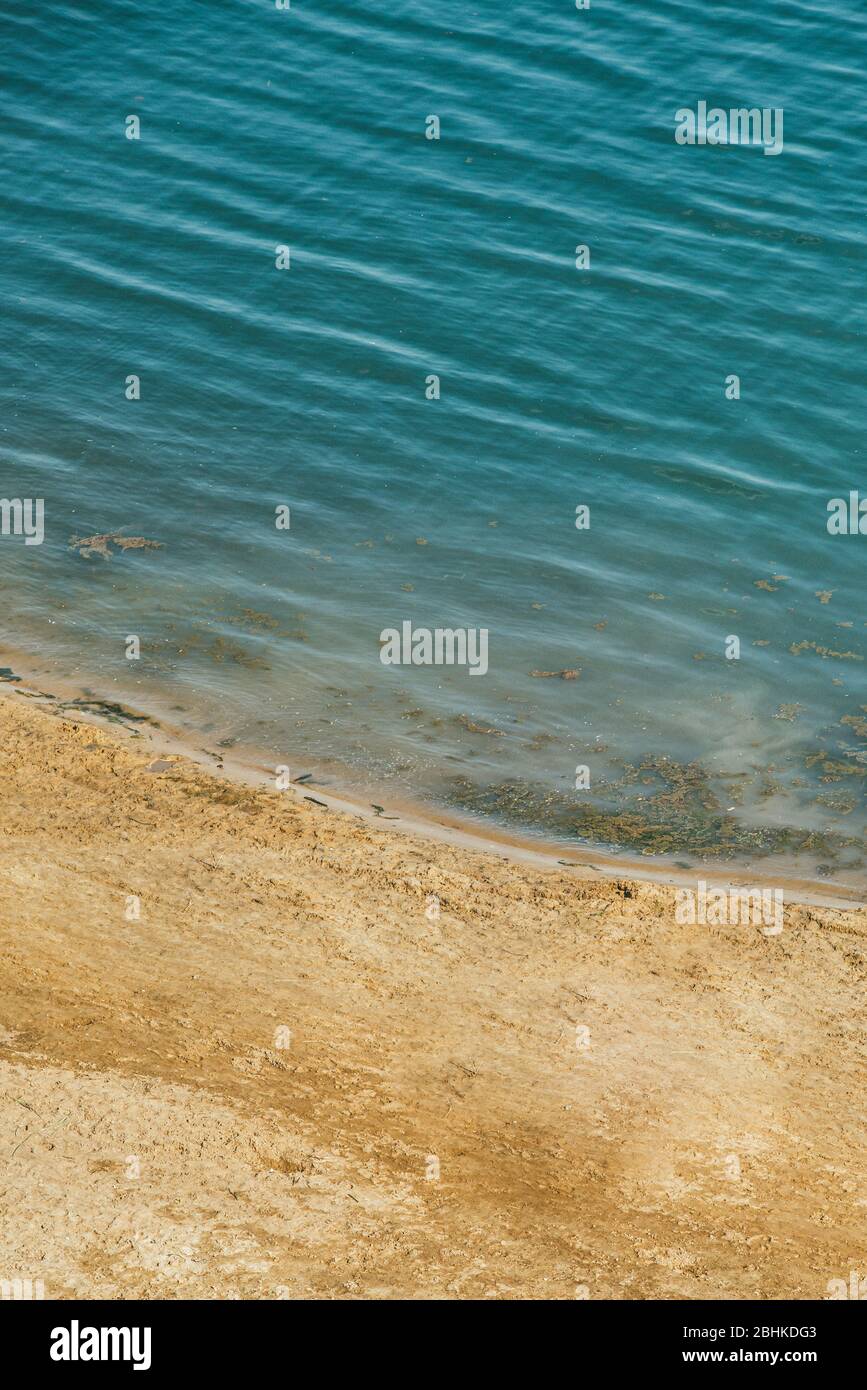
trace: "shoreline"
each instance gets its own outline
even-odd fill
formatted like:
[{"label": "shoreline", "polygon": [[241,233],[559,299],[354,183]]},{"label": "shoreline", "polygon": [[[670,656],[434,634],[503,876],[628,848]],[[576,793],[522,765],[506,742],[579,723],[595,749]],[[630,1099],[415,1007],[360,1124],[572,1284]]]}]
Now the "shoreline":
[{"label": "shoreline", "polygon": [[[610,853],[505,828],[491,821],[480,822],[440,807],[416,803],[404,796],[383,792],[383,799],[389,803],[380,814],[360,792],[330,788],[332,778],[340,778],[340,765],[324,773],[330,782],[319,782],[315,769],[302,783],[291,782],[285,791],[302,797],[315,790],[316,797],[332,810],[391,826],[399,831],[553,870],[568,866],[580,877],[632,878],[638,881],[691,889],[699,880],[714,888],[782,888],[789,902],[853,909],[867,905],[867,887],[860,896],[852,887],[763,869],[759,872],[735,865],[697,864],[687,871],[655,856],[644,858]],[[173,722],[157,702],[135,706],[124,697],[124,708],[143,721],[136,732],[151,739],[156,750],[187,758],[217,776],[251,787],[273,787],[275,770],[266,764],[264,751],[241,743],[221,755],[197,745],[204,736]],[[0,696],[20,688],[36,704],[41,691],[48,697],[46,704],[80,698],[86,689],[94,693],[94,704],[111,702],[110,694],[99,694],[99,682],[89,675],[86,683],[72,682],[51,671],[47,680],[24,650],[0,643],[0,667],[10,666],[21,679],[13,683],[7,676],[0,684]],[[104,728],[108,721],[95,710],[89,717]]]}]

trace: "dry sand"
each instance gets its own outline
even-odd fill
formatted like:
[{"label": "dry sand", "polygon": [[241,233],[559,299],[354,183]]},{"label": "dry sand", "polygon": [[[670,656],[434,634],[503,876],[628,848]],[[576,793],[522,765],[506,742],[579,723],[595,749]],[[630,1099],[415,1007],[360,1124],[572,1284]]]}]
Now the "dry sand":
[{"label": "dry sand", "polygon": [[[235,786],[182,759],[152,773],[153,745],[37,708],[9,689],[0,700],[0,1278],[43,1280],[46,1298],[827,1298],[827,1283],[865,1265],[864,987],[867,911],[792,906],[779,937],[756,928],[677,926],[673,889],[537,867],[417,837],[312,804],[294,793]],[[126,920],[130,896],[141,898],[140,920]],[[441,900],[438,921],[425,910],[431,893]]]}]

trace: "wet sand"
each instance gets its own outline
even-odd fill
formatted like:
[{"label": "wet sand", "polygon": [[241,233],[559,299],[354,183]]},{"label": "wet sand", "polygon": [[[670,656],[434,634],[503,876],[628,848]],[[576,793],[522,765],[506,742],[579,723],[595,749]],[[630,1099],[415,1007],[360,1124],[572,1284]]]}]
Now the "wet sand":
[{"label": "wet sand", "polygon": [[46,1297],[243,1298],[826,1298],[828,1282],[858,1267],[867,1227],[863,1173],[864,1001],[867,910],[789,905],[783,931],[677,925],[672,887],[439,841],[360,813],[321,805],[318,789],[247,785],[165,749],[146,724],[139,738],[4,687],[0,707],[0,1147],[4,1153],[0,1277],[43,1280]]}]

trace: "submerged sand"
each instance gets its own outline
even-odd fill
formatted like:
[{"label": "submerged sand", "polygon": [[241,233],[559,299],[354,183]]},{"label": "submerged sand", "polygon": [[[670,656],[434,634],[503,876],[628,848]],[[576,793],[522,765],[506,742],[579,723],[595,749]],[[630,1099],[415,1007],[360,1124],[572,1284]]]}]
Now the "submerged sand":
[{"label": "submerged sand", "polygon": [[867,911],[791,906],[778,937],[755,928],[677,925],[672,888],[531,865],[406,833],[303,800],[304,787],[284,792],[233,785],[184,758],[158,759],[151,742],[31,705],[10,689],[0,704],[0,1279],[42,1280],[46,1298],[825,1298],[829,1281],[864,1268],[867,1204],[864,1164],[864,1014]]}]

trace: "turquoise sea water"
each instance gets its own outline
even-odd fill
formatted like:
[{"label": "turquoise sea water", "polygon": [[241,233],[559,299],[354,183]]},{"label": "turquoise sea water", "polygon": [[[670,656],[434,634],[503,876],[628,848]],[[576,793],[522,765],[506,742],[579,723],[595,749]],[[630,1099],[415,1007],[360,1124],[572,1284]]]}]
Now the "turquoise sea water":
[{"label": "turquoise sea water", "polygon": [[[215,742],[236,739],[298,769],[323,761],[353,780],[549,836],[696,863],[720,857],[863,882],[867,624],[861,606],[867,535],[828,535],[827,500],[867,486],[864,458],[864,67],[867,15],[856,2],[695,5],[682,0],[496,4],[344,3],[173,0],[171,6],[48,0],[0,16],[2,175],[0,496],[45,499],[45,543],[0,536],[1,640],[43,656],[89,688],[140,704],[158,698]],[[381,665],[379,632],[408,620],[419,626],[487,628],[490,670]],[[675,112],[708,106],[783,108],[784,150],[676,144]],[[158,540],[162,547],[82,557],[69,540],[107,532]],[[127,635],[141,636],[141,661],[126,660]],[[291,530],[274,527],[277,505],[291,507]],[[590,529],[575,529],[576,506],[590,506]],[[141,400],[125,399],[128,376],[140,377]],[[140,117],[140,140],[125,138],[128,116]],[[577,245],[590,246],[589,268],[575,268]],[[728,637],[740,638],[740,660],[725,659]],[[740,400],[725,398],[730,375],[740,377]],[[425,398],[429,376],[440,377],[440,399]]]}]

